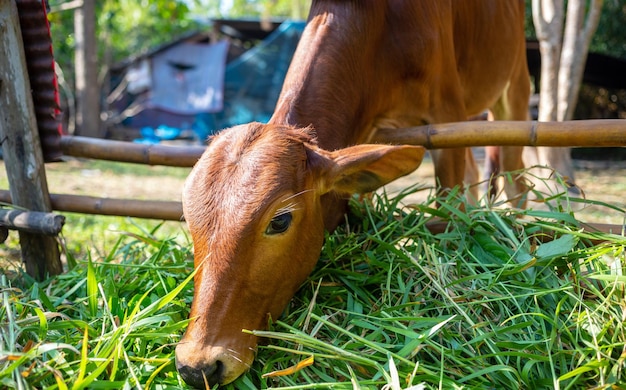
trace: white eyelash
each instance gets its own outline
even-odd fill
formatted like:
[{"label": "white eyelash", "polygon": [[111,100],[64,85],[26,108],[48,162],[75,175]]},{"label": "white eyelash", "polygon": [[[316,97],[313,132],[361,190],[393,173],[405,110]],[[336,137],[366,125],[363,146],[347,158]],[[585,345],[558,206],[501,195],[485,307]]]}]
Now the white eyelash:
[{"label": "white eyelash", "polygon": [[[297,205],[296,203],[292,202],[287,205],[276,210],[274,217],[275,217],[288,213],[293,212],[298,210]],[[312,189],[308,189],[302,191],[298,193],[296,193],[287,198],[282,201],[286,202],[300,195],[304,194],[308,192],[313,191]]]},{"label": "white eyelash", "polygon": [[308,190],[304,190],[298,193],[296,193],[289,197],[284,200],[285,201],[291,200],[292,199],[298,196],[306,193],[309,192],[314,191],[311,189],[306,189]]},{"label": "white eyelash", "polygon": [[289,204],[276,210],[274,217],[275,216],[276,217],[285,214],[290,213],[297,210],[296,205],[296,203],[289,203]]}]

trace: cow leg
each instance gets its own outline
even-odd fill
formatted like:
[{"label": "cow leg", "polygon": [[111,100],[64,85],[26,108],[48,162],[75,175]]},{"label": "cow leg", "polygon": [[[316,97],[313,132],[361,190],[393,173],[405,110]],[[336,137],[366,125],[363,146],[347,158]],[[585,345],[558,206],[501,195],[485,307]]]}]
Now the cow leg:
[{"label": "cow leg", "polygon": [[[490,110],[494,120],[529,120],[529,112],[530,82],[528,74],[525,70],[525,64],[520,64],[509,84],[501,96],[495,104]],[[499,152],[494,154],[494,156],[498,155],[500,168],[504,172],[508,172],[521,170],[525,167],[522,158],[523,150],[523,146],[501,146]],[[505,192],[509,200],[514,206],[525,207],[529,186],[524,177],[514,177],[512,181],[505,180],[504,187]],[[495,186],[493,173],[499,171],[491,169],[486,165],[486,174],[488,174],[488,182],[490,186],[489,194],[497,194],[497,189]],[[495,162],[487,160],[485,164],[491,164]]]},{"label": "cow leg", "polygon": [[[479,192],[476,184],[479,180],[480,173],[471,148],[451,148],[445,149],[431,150],[435,171],[435,176],[438,181],[439,192],[445,192],[460,184],[471,202],[476,202],[479,196]],[[464,119],[454,119],[446,120],[441,122],[447,122],[460,121]]]},{"label": "cow leg", "polygon": [[431,150],[435,171],[435,175],[438,181],[438,186],[443,190],[448,190],[464,182],[465,174],[466,159],[467,157],[466,148],[456,148],[452,149],[447,149]]},{"label": "cow leg", "polygon": [[[433,85],[430,106],[430,121],[434,123],[445,123],[466,121],[468,117],[467,110],[464,99],[464,92],[457,66],[456,58],[453,51],[442,50],[440,58],[431,58],[433,64],[440,64],[436,69],[437,77],[432,76],[432,80],[439,79],[440,85]],[[440,192],[445,192],[459,185],[468,196],[470,201],[476,201],[478,197],[478,189],[471,185],[476,183],[479,175],[477,166],[470,148],[447,148],[432,151],[433,161]],[[443,40],[450,38],[448,43],[442,43],[443,47],[454,47],[453,32],[450,25],[450,30],[442,33]],[[428,75],[423,78],[429,79]]]},{"label": "cow leg", "polygon": [[473,152],[471,148],[465,148],[465,161],[466,165],[465,170],[465,185],[470,187],[467,187],[467,195],[470,195],[471,197],[470,201],[476,203],[479,198],[479,187],[477,184],[480,180],[480,171],[476,162],[474,156]]},{"label": "cow leg", "polygon": [[485,173],[487,185],[487,192],[490,200],[492,200],[496,198],[498,194],[498,190],[497,181],[498,176],[501,172],[501,147],[497,146],[485,146]]}]

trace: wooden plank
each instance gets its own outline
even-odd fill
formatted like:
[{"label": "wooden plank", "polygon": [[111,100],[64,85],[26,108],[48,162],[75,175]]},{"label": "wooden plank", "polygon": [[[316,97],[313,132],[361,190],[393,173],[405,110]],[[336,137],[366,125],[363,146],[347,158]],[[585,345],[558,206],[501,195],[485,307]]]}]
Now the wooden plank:
[{"label": "wooden plank", "polygon": [[[31,95],[31,89],[26,66],[17,10],[14,1],[1,0],[0,5],[0,66],[0,138],[11,195],[16,205],[28,210],[46,212],[51,212],[42,153]],[[58,274],[62,272],[59,248],[55,237],[23,232],[19,232],[22,259],[29,274],[40,280],[51,274]]]}]

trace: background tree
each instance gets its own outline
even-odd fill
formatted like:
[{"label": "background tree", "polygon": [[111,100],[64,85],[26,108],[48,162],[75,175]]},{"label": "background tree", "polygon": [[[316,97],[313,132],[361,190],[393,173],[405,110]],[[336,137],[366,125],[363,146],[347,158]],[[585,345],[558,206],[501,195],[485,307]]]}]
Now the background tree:
[{"label": "background tree", "polygon": [[[532,15],[541,56],[541,77],[540,82],[539,121],[562,121],[572,119],[582,79],[584,68],[591,39],[597,28],[604,0],[568,0],[565,7],[565,0],[532,0]],[[528,165],[546,165],[555,169],[571,183],[575,182],[574,171],[569,148],[540,148],[526,148],[525,159]]]},{"label": "background tree", "polygon": [[306,19],[311,2],[311,0],[191,0],[191,9],[194,13],[211,17],[227,17],[231,18],[242,17],[264,17],[287,18],[298,20]]},{"label": "background tree", "polygon": [[[84,0],[81,8],[77,10],[72,1],[49,1],[51,9],[49,17],[56,60],[62,73],[62,91],[69,103],[65,110],[72,112],[77,109],[75,117],[80,135],[103,136],[100,120],[101,104],[107,90],[108,71],[111,65],[124,59],[156,47],[188,32],[207,28],[193,18],[185,1],[149,0],[108,0],[104,1]],[[90,122],[83,124],[85,118],[89,118]],[[72,101],[76,101],[76,107],[73,107]]]},{"label": "background tree", "polygon": [[75,58],[76,121],[75,122],[77,134],[84,136],[101,137],[103,133],[100,118],[100,89],[98,85],[97,66],[98,62],[97,53],[97,40],[95,32],[96,20],[95,0],[83,0],[81,5],[74,10]]}]

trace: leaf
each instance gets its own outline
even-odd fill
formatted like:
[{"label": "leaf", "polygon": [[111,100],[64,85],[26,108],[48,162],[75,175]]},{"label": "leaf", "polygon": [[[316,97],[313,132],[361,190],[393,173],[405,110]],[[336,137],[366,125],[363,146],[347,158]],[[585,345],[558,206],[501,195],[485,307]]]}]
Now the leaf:
[{"label": "leaf", "polygon": [[547,260],[557,258],[565,255],[572,250],[578,241],[576,237],[568,234],[569,235],[564,235],[552,241],[543,244],[538,247],[535,254],[538,259],[542,260]]},{"label": "leaf", "polygon": [[97,315],[98,307],[98,299],[97,301],[98,293],[98,281],[96,275],[95,268],[92,261],[91,257],[89,257],[87,265],[87,292],[89,311],[91,316],[94,317]]},{"label": "leaf", "polygon": [[390,389],[393,390],[402,390],[400,383],[400,381],[397,368],[393,359],[391,355],[389,353],[388,357],[389,361],[389,373],[391,381],[390,385]]},{"label": "leaf", "polygon": [[314,363],[314,355],[312,355],[307,358],[299,362],[295,365],[282,370],[278,370],[263,374],[262,378],[272,377],[276,377],[290,375],[294,374],[302,369],[311,365]]}]

